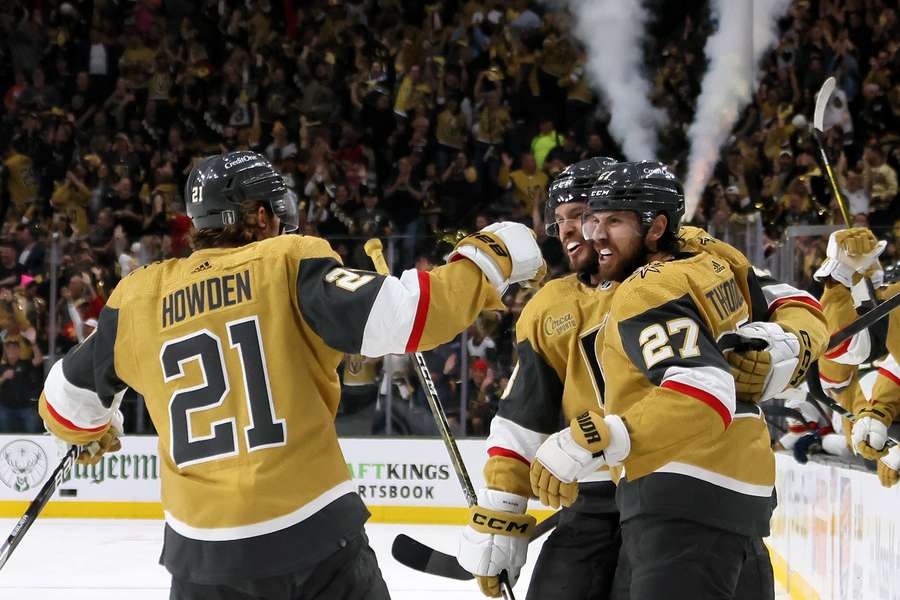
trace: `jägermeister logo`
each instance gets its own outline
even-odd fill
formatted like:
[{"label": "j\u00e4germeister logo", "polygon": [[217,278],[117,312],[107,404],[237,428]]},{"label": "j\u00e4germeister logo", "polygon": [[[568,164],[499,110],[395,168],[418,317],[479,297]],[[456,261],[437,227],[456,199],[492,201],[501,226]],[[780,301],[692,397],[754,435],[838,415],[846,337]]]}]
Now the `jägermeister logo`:
[{"label": "j\u00e4germeister logo", "polygon": [[47,473],[47,457],[45,451],[37,444],[29,440],[19,439],[6,444],[0,451],[0,480],[8,487],[19,492],[27,491],[42,482]]}]

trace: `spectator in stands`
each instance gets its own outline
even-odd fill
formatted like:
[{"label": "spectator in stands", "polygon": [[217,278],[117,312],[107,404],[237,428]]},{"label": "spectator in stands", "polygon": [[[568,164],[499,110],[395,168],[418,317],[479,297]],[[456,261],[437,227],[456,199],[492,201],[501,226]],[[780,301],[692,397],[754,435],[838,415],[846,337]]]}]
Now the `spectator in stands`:
[{"label": "spectator in stands", "polygon": [[[42,430],[40,419],[37,413],[37,402],[42,385],[43,375],[43,356],[38,346],[33,346],[18,335],[7,335],[3,341],[3,359],[0,365],[0,431],[12,433],[36,433]],[[24,343],[33,349],[33,357],[29,360],[23,359],[21,347]]]},{"label": "spectator in stands", "polygon": [[511,190],[514,209],[514,214],[520,217],[526,216],[531,217],[536,207],[542,206],[541,202],[549,182],[547,174],[538,167],[534,154],[529,151],[521,155],[519,168],[512,171],[513,160],[507,153],[502,156],[503,165],[499,173],[498,182],[501,189]]}]

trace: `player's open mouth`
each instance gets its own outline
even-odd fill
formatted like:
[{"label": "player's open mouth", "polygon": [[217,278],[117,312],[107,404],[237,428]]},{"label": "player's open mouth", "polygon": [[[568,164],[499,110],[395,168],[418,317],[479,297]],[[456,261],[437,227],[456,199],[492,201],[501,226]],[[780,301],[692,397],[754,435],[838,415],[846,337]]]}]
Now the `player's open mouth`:
[{"label": "player's open mouth", "polygon": [[578,252],[582,245],[582,242],[575,241],[569,242],[566,246],[566,250],[569,255],[573,255]]},{"label": "player's open mouth", "polygon": [[607,248],[603,248],[598,253],[598,261],[602,263],[608,260],[612,257],[613,251]]}]

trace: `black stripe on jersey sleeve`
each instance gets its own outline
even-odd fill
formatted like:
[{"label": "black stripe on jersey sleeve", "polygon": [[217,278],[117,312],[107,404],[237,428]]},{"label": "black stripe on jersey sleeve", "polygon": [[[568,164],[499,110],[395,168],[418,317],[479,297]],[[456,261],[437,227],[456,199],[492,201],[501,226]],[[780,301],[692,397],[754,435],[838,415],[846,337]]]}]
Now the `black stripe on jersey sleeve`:
[{"label": "black stripe on jersey sleeve", "polygon": [[115,395],[127,386],[117,375],[115,369],[115,347],[119,310],[106,306],[101,311],[95,332],[83,342],[71,350],[63,359],[62,371],[67,381],[80,388],[91,390],[98,396],[105,407],[109,408]]},{"label": "black stripe on jersey sleeve", "polygon": [[762,288],[767,285],[779,284],[780,282],[768,275],[758,276],[752,267],[748,272],[748,286],[751,299],[750,305],[751,315],[750,321],[769,321],[768,303]]},{"label": "black stripe on jersey sleeve", "polygon": [[[680,298],[673,300],[619,323],[618,328],[624,349],[629,359],[656,385],[660,385],[667,369],[674,366],[689,367],[717,367],[729,373],[729,366],[690,296],[686,294]],[[640,342],[642,332],[656,325],[661,326],[669,340],[662,345],[671,348],[673,355],[647,367]],[[687,333],[684,329],[671,334],[668,330],[667,324],[677,318],[687,318],[698,325],[697,345],[700,353],[695,356],[682,357],[680,351],[684,343]]]},{"label": "black stripe on jersey sleeve", "polygon": [[541,433],[552,434],[560,429],[561,400],[563,389],[563,384],[556,372],[533,348],[529,341],[525,340],[517,344],[518,360],[518,368],[508,393],[500,402],[498,414],[525,428]]},{"label": "black stripe on jersey sleeve", "polygon": [[[358,354],[361,350],[364,330],[372,308],[385,279],[376,273],[345,268],[334,258],[307,258],[299,263],[297,290],[301,315],[314,331],[331,348],[348,354]],[[326,282],[326,276],[337,267],[350,274],[333,282]],[[353,276],[372,278],[354,290]]]}]

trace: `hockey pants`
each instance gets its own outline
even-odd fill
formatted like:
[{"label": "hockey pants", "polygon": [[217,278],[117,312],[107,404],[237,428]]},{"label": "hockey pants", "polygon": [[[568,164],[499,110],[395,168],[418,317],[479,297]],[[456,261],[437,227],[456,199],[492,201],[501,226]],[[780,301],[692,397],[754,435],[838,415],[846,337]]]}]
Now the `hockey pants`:
[{"label": "hockey pants", "polygon": [[347,541],[347,545],[311,568],[300,572],[266,578],[232,582],[225,585],[203,585],[173,578],[169,600],[383,600],[389,600],[390,597],[374,554],[366,535],[362,534]]},{"label": "hockey pants", "polygon": [[616,586],[611,596],[612,600],[656,600],[663,597],[669,600],[772,600],[774,596],[774,582],[768,554],[761,540],[694,522],[660,515],[643,515],[630,519],[622,524],[622,553],[616,578]]}]

